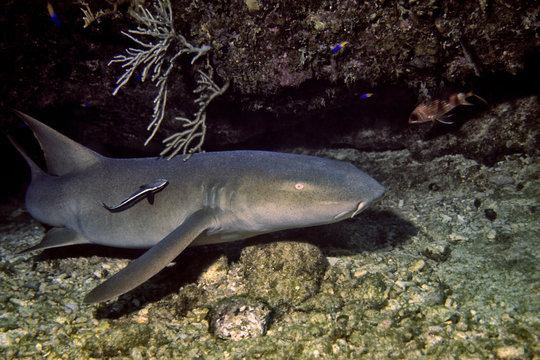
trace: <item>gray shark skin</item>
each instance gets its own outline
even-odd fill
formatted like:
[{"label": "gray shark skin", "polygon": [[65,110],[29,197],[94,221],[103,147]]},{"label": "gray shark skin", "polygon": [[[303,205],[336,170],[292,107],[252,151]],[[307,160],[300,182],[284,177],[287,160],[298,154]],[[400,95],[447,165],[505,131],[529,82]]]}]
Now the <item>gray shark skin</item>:
[{"label": "gray shark skin", "polygon": [[[186,162],[179,155],[171,160],[159,158],[116,159],[104,157],[59,133],[35,119],[18,111],[17,113],[33,131],[44,153],[48,172],[41,170],[15,142],[14,144],[30,166],[32,175],[25,199],[27,210],[37,220],[53,227],[39,244],[25,251],[88,243],[130,248],[150,248],[147,252],[91,291],[84,299],[84,303],[94,303],[108,300],[127,292],[146,281],[166,266],[188,246],[227,242],[285,229],[313,226],[336,222],[353,217],[382,196],[385,188],[368,175],[349,163],[312,156],[262,151],[233,151],[202,153],[195,154]],[[120,204],[130,193],[156,179],[166,179],[169,185],[157,194],[153,205],[143,200],[121,212],[109,212],[102,204]]]}]

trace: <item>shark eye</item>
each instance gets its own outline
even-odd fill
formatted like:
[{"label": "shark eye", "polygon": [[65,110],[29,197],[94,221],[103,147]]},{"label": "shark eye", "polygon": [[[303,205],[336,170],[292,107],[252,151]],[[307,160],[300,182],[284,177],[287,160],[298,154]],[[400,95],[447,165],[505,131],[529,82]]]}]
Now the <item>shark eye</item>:
[{"label": "shark eye", "polygon": [[296,183],[298,184],[295,184],[295,189],[300,190],[302,190],[304,188],[304,184],[300,183]]}]

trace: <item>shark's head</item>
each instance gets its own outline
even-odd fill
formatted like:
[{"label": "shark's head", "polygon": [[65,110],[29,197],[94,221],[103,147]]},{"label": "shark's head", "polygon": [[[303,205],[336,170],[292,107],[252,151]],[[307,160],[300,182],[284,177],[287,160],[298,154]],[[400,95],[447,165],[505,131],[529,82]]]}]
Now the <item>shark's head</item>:
[{"label": "shark's head", "polygon": [[240,201],[247,206],[243,214],[248,216],[249,221],[256,224],[262,231],[272,231],[290,228],[312,226],[336,222],[355,216],[384,194],[385,188],[374,179],[351,164],[345,162],[309,156],[288,154],[279,154],[274,158],[270,157],[259,163],[259,167],[264,170],[252,177],[241,186],[245,188],[239,193],[248,195]]}]

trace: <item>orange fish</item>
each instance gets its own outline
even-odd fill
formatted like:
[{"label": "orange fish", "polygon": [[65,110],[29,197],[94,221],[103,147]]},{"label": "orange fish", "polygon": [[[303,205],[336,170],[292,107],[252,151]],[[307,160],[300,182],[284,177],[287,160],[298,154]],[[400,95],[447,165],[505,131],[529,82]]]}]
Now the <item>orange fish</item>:
[{"label": "orange fish", "polygon": [[469,102],[467,99],[473,98],[485,104],[488,104],[485,100],[471,91],[467,93],[460,92],[449,95],[447,99],[443,100],[434,100],[427,104],[421,104],[416,107],[410,115],[408,120],[409,124],[416,124],[428,122],[433,122],[437,121],[446,124],[453,124],[453,121],[448,121],[450,111],[452,111],[455,107],[465,105],[469,106],[478,104]]}]

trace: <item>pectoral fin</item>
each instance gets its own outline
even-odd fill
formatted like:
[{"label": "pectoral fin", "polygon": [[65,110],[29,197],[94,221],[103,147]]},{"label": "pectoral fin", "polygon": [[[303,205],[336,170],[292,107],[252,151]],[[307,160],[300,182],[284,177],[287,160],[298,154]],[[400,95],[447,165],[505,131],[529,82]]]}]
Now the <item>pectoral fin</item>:
[{"label": "pectoral fin", "polygon": [[38,244],[22,251],[18,254],[23,254],[31,251],[45,249],[77,244],[84,244],[89,242],[86,238],[79,234],[73,231],[66,228],[51,228],[46,234],[42,241]]},{"label": "pectoral fin", "polygon": [[212,227],[214,219],[213,210],[200,210],[193,214],[177,228],[157,244],[141,256],[132,262],[125,268],[92,290],[84,299],[84,303],[93,303],[105,301],[125,293],[133,289],[155,275],[167,265],[187,247],[194,239],[206,230]]}]

